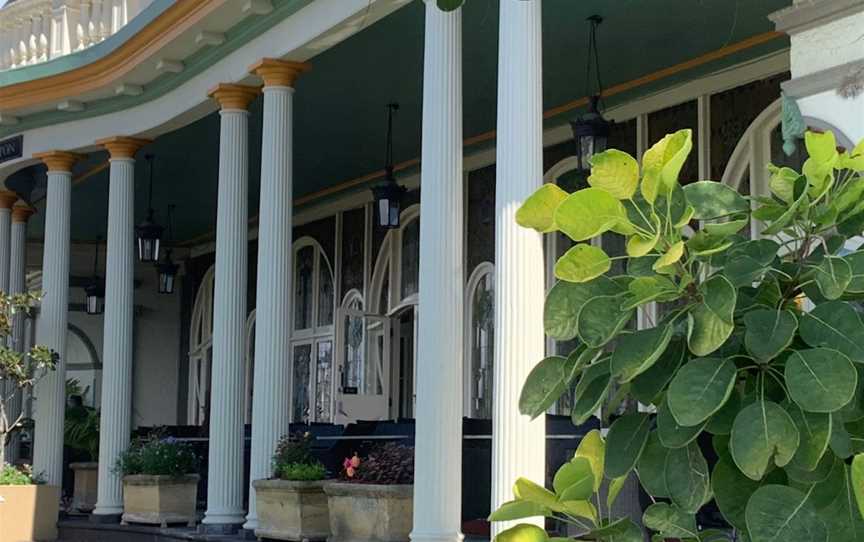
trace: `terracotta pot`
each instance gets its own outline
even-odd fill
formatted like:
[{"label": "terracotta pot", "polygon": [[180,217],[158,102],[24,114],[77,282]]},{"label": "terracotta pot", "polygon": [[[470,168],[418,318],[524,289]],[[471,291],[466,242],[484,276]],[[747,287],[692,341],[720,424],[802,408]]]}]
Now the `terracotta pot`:
[{"label": "terracotta pot", "polygon": [[165,475],[129,475],[123,477],[123,490],[124,512],[121,519],[122,524],[135,523],[157,524],[163,527],[173,523],[185,523],[193,527],[196,522],[196,512],[198,475],[186,475],[179,478]]},{"label": "terracotta pot", "polygon": [[38,485],[18,485],[14,486],[0,485],[0,542],[9,542],[34,541],[39,542],[56,540],[58,534],[57,525],[60,497],[60,488],[56,486]]},{"label": "terracotta pot", "polygon": [[255,530],[255,535],[260,538],[296,541],[307,540],[311,541],[326,540],[330,534],[328,507],[328,499],[323,489],[324,481],[257,480],[252,483],[255,490],[258,521],[258,526]]},{"label": "terracotta pot", "polygon": [[324,485],[324,490],[328,497],[331,536],[328,540],[332,542],[358,542],[362,541],[381,542],[395,542],[408,541],[413,523],[413,485],[384,485],[338,482],[331,482]]},{"label": "terracotta pot", "polygon": [[73,509],[83,512],[88,513],[94,509],[97,500],[98,484],[98,462],[78,462],[76,463],[70,463],[69,467],[74,473],[74,487],[72,503]]}]

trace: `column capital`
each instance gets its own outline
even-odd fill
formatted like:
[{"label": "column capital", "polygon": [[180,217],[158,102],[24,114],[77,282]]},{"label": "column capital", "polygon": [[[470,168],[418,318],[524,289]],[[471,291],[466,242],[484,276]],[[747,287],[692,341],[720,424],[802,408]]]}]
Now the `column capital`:
[{"label": "column capital", "polygon": [[48,168],[48,172],[71,172],[72,165],[77,161],[83,157],[78,154],[66,151],[55,150],[33,154],[33,157],[41,160]]},{"label": "column capital", "polygon": [[247,85],[221,83],[214,87],[208,91],[208,96],[216,100],[222,109],[238,109],[247,110],[250,103],[260,92],[260,87]]},{"label": "column capital", "polygon": [[29,217],[36,213],[36,209],[22,201],[12,206],[12,223],[25,223],[28,221]]},{"label": "column capital", "polygon": [[310,70],[312,66],[308,63],[268,58],[263,58],[249,67],[249,72],[257,75],[263,79],[265,87],[276,86],[280,86],[293,87],[295,82],[299,75]]},{"label": "column capital", "polygon": [[144,146],[152,142],[152,140],[125,136],[112,136],[114,137],[105,138],[98,140],[95,143],[105,148],[109,153],[111,159],[134,158],[135,153]]},{"label": "column capital", "polygon": [[0,209],[11,209],[12,207],[18,199],[18,195],[13,191],[2,189],[4,190],[0,190]]}]

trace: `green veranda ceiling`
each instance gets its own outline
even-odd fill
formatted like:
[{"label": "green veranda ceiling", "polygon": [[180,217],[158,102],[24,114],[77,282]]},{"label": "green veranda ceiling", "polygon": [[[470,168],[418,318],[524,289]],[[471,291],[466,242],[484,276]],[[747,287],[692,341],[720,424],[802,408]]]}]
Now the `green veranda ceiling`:
[{"label": "green veranda ceiling", "polygon": [[[313,70],[299,79],[295,95],[294,194],[299,198],[375,171],[382,167],[386,102],[397,101],[402,105],[395,122],[395,156],[397,162],[420,156],[422,88],[423,4],[417,0],[311,60]],[[585,71],[588,15],[597,14],[605,17],[598,36],[604,86],[623,83],[773,29],[766,15],[791,3],[787,0],[543,0],[543,45],[544,111],[585,96]],[[175,240],[187,241],[207,235],[215,229],[218,166],[219,118],[216,113],[160,138],[138,155],[155,154],[154,201],[158,220],[165,226],[165,208],[175,203]],[[495,129],[497,79],[498,0],[467,0],[463,15],[464,136],[469,137]],[[108,174],[106,169],[77,184],[73,190],[72,235],[74,240],[92,240],[106,234]],[[634,98],[743,60],[755,58],[789,45],[786,39],[778,39],[614,98],[607,105]],[[249,122],[249,217],[257,215],[262,121],[260,99],[252,106]],[[143,159],[136,165],[136,223],[144,218],[147,207],[147,170]],[[15,175],[14,186],[33,186],[37,199],[44,193],[44,167],[34,166]],[[77,175],[104,161],[106,153],[95,153],[74,170]],[[31,237],[41,238],[44,215],[31,226]],[[565,122],[566,117],[546,121],[550,124]]]}]

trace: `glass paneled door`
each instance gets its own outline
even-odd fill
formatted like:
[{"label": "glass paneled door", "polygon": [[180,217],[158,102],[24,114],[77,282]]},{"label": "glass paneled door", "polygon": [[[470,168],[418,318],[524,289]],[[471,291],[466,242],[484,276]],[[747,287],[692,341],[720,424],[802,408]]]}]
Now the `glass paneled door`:
[{"label": "glass paneled door", "polygon": [[389,382],[390,366],[391,319],[385,316],[370,315],[356,309],[340,308],[337,314],[337,326],[336,335],[338,359],[338,371],[336,408],[334,423],[339,424],[359,420],[383,420],[389,418],[390,396]]}]

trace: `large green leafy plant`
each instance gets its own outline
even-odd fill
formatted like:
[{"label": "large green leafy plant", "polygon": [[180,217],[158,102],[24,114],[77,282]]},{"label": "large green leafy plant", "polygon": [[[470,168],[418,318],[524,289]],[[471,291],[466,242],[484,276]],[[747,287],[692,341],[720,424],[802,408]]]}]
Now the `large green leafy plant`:
[{"label": "large green leafy plant", "polygon": [[[846,253],[846,241],[864,231],[864,141],[851,151],[838,150],[833,133],[805,133],[808,158],[801,171],[770,165],[770,195],[751,199],[716,181],[679,183],[679,173],[692,148],[691,130],[682,130],[665,137],[645,152],[641,165],[625,152],[611,149],[593,157],[588,187],[570,194],[549,183],[526,200],[516,216],[521,225],[546,233],[559,231],[577,243],[555,263],[556,282],[545,301],[544,325],[547,335],[559,341],[578,340],[579,346],[567,356],[552,356],[539,362],[527,379],[518,405],[523,414],[535,417],[546,411],[566,390],[574,389],[572,419],[577,425],[587,420],[612,393],[654,407],[655,413],[634,412],[617,418],[609,429],[601,469],[593,471],[593,492],[581,485],[586,467],[579,454],[556,474],[554,492],[518,480],[513,501],[492,514],[495,521],[572,513],[585,526],[585,540],[641,541],[641,531],[626,518],[614,519],[600,513],[602,502],[592,496],[602,474],[615,487],[633,471],[656,503],[645,511],[643,522],[660,539],[713,540],[722,535],[697,531],[695,514],[713,499],[731,528],[726,536],[758,542],[830,542],[864,539],[864,522],[853,495],[864,488],[864,463],[850,469],[849,458],[864,450],[864,325],[855,301],[864,300],[864,251]],[[589,240],[609,231],[626,237],[626,255],[611,257]],[[656,302],[659,315],[650,328],[630,330],[636,312]],[[521,525],[499,536],[545,541],[545,531]],[[719,459],[711,469],[698,441],[711,444]],[[614,259],[625,260],[625,274],[609,276]],[[758,239],[748,239],[751,228],[760,232]]]}]

